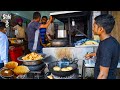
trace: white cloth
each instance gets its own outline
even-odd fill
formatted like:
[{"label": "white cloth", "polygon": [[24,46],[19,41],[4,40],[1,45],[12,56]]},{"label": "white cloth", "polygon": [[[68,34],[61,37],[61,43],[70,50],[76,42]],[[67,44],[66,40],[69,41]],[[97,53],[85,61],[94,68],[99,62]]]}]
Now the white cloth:
[{"label": "white cloth", "polygon": [[37,46],[39,34],[39,30],[40,29],[36,30],[35,35],[33,47],[33,51],[37,50]]},{"label": "white cloth", "polygon": [[18,30],[15,30],[15,35],[19,34],[18,33]]},{"label": "white cloth", "polygon": [[7,34],[5,34],[1,32],[0,33],[0,63],[2,63],[6,64],[8,61],[8,45],[9,47],[8,39],[6,35]]},{"label": "white cloth", "polygon": [[51,23],[48,27],[46,33],[52,35],[54,35],[55,31],[54,30],[54,23]]},{"label": "white cloth", "polygon": [[15,34],[17,38],[25,38],[25,28],[23,27],[19,27],[21,26],[17,25],[13,27],[15,30]]}]

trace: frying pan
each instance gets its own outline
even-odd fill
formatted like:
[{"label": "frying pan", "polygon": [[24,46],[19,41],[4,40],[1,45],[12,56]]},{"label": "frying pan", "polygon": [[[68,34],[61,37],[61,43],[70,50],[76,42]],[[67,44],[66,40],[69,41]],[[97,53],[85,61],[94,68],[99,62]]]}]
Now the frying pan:
[{"label": "frying pan", "polygon": [[55,71],[54,72],[53,67],[57,66],[59,61],[55,61],[50,63],[49,62],[48,67],[49,71],[54,75],[61,77],[64,77],[72,75],[74,73],[76,73],[78,66],[78,64],[74,62],[70,62],[69,67],[70,65],[73,69],[70,71]]},{"label": "frying pan", "polygon": [[51,45],[54,47],[63,47],[67,45],[68,43],[66,39],[55,39],[51,41]]}]

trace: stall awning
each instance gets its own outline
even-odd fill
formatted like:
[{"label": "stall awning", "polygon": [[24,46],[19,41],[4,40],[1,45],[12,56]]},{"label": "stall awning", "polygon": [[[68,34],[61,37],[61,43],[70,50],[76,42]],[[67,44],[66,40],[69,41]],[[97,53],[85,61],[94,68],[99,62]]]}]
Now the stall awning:
[{"label": "stall awning", "polygon": [[77,19],[79,19],[79,17],[84,16],[90,15],[90,11],[61,11],[57,12],[50,13],[50,15],[51,15],[57,19],[64,23],[68,22],[68,18]]}]

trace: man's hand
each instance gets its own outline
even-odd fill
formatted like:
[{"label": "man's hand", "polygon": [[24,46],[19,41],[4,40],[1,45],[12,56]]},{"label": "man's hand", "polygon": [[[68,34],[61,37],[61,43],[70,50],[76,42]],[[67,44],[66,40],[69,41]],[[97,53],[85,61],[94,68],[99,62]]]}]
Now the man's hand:
[{"label": "man's hand", "polygon": [[39,28],[48,28],[48,27],[50,24],[53,18],[52,17],[51,15],[47,23],[45,24],[41,24]]},{"label": "man's hand", "polygon": [[42,44],[44,48],[45,46],[46,48],[46,44]]},{"label": "man's hand", "polygon": [[7,63],[7,61],[6,60],[3,61],[4,65],[4,67]]},{"label": "man's hand", "polygon": [[53,18],[54,17],[50,16],[50,20],[53,20]]},{"label": "man's hand", "polygon": [[93,57],[94,56],[96,56],[96,53],[90,53],[85,55],[85,59],[87,59],[87,60]]}]

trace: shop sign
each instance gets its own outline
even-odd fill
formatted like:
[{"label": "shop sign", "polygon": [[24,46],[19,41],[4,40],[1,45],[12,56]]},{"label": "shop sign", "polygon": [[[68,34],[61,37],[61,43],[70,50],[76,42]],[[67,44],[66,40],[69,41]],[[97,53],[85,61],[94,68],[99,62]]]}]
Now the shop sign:
[{"label": "shop sign", "polygon": [[6,25],[6,28],[9,27],[9,21],[11,18],[11,14],[2,14],[2,19],[3,19],[7,20],[5,21]]}]

